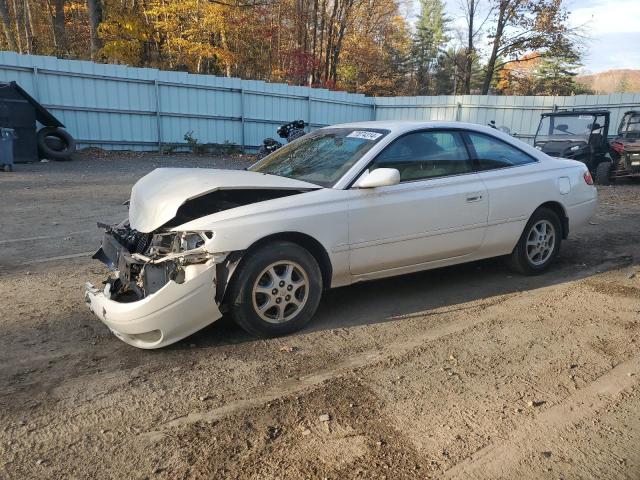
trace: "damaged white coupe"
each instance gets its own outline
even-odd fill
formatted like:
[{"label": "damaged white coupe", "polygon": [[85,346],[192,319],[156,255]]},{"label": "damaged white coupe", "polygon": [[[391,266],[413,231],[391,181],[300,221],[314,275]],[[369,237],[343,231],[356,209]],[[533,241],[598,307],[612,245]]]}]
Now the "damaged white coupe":
[{"label": "damaged white coupe", "polygon": [[570,229],[587,222],[596,208],[596,191],[587,168],[580,162],[553,158],[501,132],[482,126],[458,123],[410,122],[363,122],[319,129],[289,144],[244,171],[185,168],[157,169],[134,184],[129,205],[129,218],[117,225],[106,225],[102,246],[94,256],[112,271],[100,289],[87,282],[84,299],[92,311],[122,340],[139,348],[159,348],[184,338],[229,313],[242,328],[258,336],[285,335],[306,326],[317,310],[323,289],[503,255],[514,269],[525,274],[538,274],[550,267]]}]

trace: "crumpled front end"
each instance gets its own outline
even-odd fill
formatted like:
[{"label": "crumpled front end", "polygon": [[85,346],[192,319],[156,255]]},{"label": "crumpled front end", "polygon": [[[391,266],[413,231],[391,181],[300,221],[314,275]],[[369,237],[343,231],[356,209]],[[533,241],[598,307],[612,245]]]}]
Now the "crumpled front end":
[{"label": "crumpled front end", "polygon": [[104,288],[98,288],[88,282],[85,286],[85,300],[89,307],[118,338],[136,347],[149,349],[162,347],[184,338],[213,322],[222,316],[216,301],[216,265],[225,257],[212,255],[205,246],[214,237],[212,232],[155,232],[144,234],[131,229],[127,222],[114,226],[104,226],[106,230],[101,247],[93,257],[101,261],[110,268],[111,274],[104,284]]}]

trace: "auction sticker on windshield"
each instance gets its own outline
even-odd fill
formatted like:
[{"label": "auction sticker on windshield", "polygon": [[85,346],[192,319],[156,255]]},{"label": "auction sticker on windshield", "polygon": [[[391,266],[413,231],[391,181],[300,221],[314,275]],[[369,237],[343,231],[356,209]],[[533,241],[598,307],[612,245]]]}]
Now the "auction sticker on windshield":
[{"label": "auction sticker on windshield", "polygon": [[347,135],[347,138],[358,138],[368,140],[376,140],[384,134],[376,132],[370,131],[358,131],[356,130]]}]

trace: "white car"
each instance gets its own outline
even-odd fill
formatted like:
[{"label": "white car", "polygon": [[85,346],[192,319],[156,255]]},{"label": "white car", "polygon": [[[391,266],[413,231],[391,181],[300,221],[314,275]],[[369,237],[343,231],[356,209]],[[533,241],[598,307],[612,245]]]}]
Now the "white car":
[{"label": "white car", "polygon": [[597,193],[586,165],[575,161],[553,158],[495,129],[462,122],[356,122],[319,129],[281,148],[244,171],[188,168],[159,168],[138,181],[132,189],[128,220],[106,229],[101,249],[94,255],[113,270],[103,290],[87,283],[85,299],[91,310],[122,340],[139,348],[158,348],[178,341],[229,313],[242,328],[258,336],[284,335],[304,327],[314,316],[324,289],[504,255],[514,269],[525,274],[537,274],[549,268],[570,230],[587,222],[597,206]]}]

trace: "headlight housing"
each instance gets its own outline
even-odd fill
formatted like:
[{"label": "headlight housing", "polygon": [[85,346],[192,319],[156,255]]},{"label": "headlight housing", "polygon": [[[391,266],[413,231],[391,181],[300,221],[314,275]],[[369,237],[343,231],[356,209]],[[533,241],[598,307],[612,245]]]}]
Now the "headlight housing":
[{"label": "headlight housing", "polygon": [[163,255],[183,253],[198,249],[204,246],[205,243],[214,237],[214,232],[205,231],[197,232],[168,232],[158,233],[153,236],[149,250],[149,255]]}]

